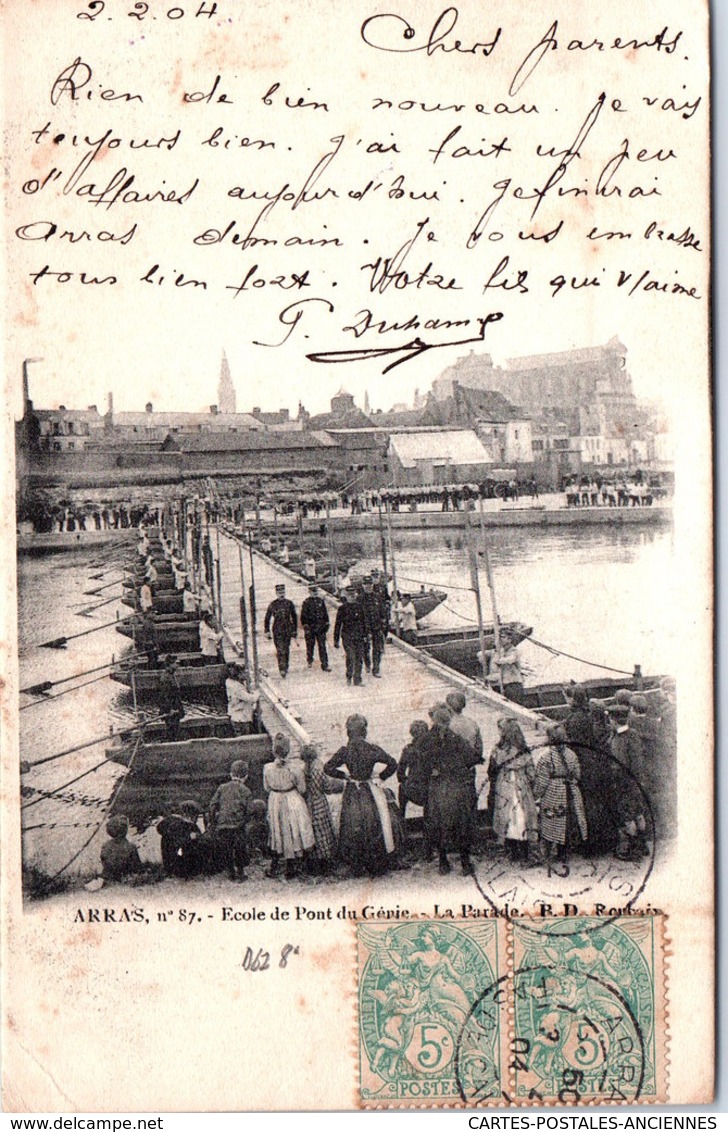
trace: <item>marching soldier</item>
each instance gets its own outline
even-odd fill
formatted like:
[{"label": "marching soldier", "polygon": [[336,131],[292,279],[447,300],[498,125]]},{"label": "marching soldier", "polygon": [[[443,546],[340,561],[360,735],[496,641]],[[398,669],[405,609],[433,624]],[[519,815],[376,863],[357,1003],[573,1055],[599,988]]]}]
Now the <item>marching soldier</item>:
[{"label": "marching soldier", "polygon": [[310,594],[304,601],[301,608],[300,621],[305,635],[307,663],[309,668],[313,666],[315,649],[317,645],[322,671],[330,671],[327,651],[326,638],[330,623],[328,612],[325,601],[320,595],[317,584],[313,583],[309,588]]},{"label": "marching soldier", "polygon": [[265,615],[264,624],[264,630],[268,639],[272,637],[276,651],[279,670],[281,677],[285,678],[289,669],[290,649],[291,640],[297,637],[298,627],[298,620],[296,610],[293,602],[285,597],[285,584],[277,584],[275,588],[276,597],[269,605]]},{"label": "marching soldier", "polygon": [[343,644],[346,656],[346,684],[362,685],[362,671],[367,633],[366,619],[363,609],[355,594],[347,590],[342,590],[342,602],[337,613],[334,630],[334,647],[338,649],[340,640]]},{"label": "marching soldier", "polygon": [[371,648],[371,670],[374,677],[379,678],[381,661],[384,648],[384,643],[387,626],[383,621],[382,603],[379,595],[374,590],[372,575],[365,575],[362,581],[363,590],[359,600],[364,614],[367,635],[366,652]]}]

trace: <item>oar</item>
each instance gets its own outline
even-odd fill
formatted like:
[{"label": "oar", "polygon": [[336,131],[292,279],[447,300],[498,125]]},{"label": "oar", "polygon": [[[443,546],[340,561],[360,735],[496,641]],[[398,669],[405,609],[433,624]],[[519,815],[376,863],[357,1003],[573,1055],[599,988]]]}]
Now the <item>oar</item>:
[{"label": "oar", "polygon": [[106,589],[119,585],[123,580],[123,575],[113,581],[100,586],[90,591],[84,591],[84,596],[96,596]]},{"label": "oar", "polygon": [[122,624],[133,619],[133,616],[118,619],[110,622],[100,624],[89,629],[68,636],[64,636],[45,642],[40,643],[37,647],[59,649],[64,648],[69,641],[88,635],[105,628],[117,625]]},{"label": "oar", "polygon": [[120,600],[121,599],[116,595],[104,601],[91,606],[87,606],[77,611],[76,615],[86,617],[97,610],[107,605]]},{"label": "oar", "polygon": [[114,666],[113,662],[111,662],[70,676],[52,681],[47,681],[24,688],[20,688],[20,694],[36,695],[36,696],[45,695],[52,688],[57,685],[71,681]]},{"label": "oar", "polygon": [[[69,748],[50,756],[42,758],[33,762],[21,761],[20,768],[21,775],[27,772],[31,769],[59,759],[96,745],[118,738],[114,733],[110,734],[108,732],[100,736]],[[124,739],[143,731],[148,725],[156,720],[149,719],[143,721],[139,726],[126,729],[123,732]],[[167,717],[161,716],[160,719],[164,720]]]}]

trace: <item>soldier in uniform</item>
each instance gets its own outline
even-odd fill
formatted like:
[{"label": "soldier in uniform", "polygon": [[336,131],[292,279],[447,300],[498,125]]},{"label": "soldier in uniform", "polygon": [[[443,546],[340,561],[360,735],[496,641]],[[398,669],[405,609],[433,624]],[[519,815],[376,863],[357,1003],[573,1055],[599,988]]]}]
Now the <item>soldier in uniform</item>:
[{"label": "soldier in uniform", "polygon": [[371,647],[371,670],[374,677],[379,678],[381,661],[384,648],[384,642],[387,625],[383,622],[382,603],[379,595],[374,591],[372,575],[365,575],[362,581],[362,592],[359,599],[365,618],[367,638],[365,649],[367,655]]},{"label": "soldier in uniform", "polygon": [[298,619],[294,603],[285,597],[285,585],[277,584],[275,588],[276,597],[269,605],[265,615],[264,624],[264,630],[268,639],[272,637],[275,647],[280,675],[285,678],[289,669],[290,647],[291,640],[297,637]]},{"label": "soldier in uniform", "polygon": [[362,670],[367,632],[366,619],[361,604],[354,593],[347,590],[342,590],[342,602],[337,613],[334,630],[334,647],[338,649],[340,640],[343,644],[346,656],[346,684],[362,685]]},{"label": "soldier in uniform", "polygon": [[300,620],[304,633],[306,646],[307,662],[309,668],[313,666],[315,649],[317,644],[322,671],[330,671],[327,651],[326,638],[330,622],[325,600],[321,596],[317,585],[313,583],[309,588],[309,595],[304,601],[301,608]]}]

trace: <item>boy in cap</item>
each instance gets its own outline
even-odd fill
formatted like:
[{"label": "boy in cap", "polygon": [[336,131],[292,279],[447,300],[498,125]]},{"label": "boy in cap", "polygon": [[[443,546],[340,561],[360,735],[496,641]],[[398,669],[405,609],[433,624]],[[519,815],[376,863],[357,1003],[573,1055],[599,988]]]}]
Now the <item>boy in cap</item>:
[{"label": "boy in cap", "polygon": [[285,596],[285,584],[277,584],[275,587],[276,597],[269,605],[265,615],[264,624],[264,630],[268,639],[273,639],[277,657],[279,672],[282,678],[286,677],[289,669],[291,640],[297,638],[298,628],[298,622],[296,610],[292,601]]},{"label": "boy in cap", "polygon": [[106,829],[109,839],[101,848],[100,853],[103,880],[107,882],[123,881],[132,875],[142,872],[143,868],[137,848],[127,840],[128,828],[128,819],[123,815],[114,815],[107,820]]},{"label": "boy in cap", "polygon": [[246,881],[245,866],[249,863],[246,830],[252,799],[252,795],[246,784],[248,773],[248,764],[242,760],[237,760],[230,767],[230,781],[222,784],[218,787],[210,803],[210,827],[229,876],[232,881]]}]

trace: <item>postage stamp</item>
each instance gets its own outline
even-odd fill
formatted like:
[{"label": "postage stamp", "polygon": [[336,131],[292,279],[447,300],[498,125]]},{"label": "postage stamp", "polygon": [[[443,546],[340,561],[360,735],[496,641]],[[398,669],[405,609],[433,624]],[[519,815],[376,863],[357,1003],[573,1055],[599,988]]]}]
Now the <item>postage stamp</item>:
[{"label": "postage stamp", "polygon": [[498,986],[505,972],[504,924],[495,921],[453,924],[421,920],[395,926],[357,926],[357,965],[359,1006],[358,1041],[360,1100],[363,1107],[445,1107],[466,1101],[465,1087],[480,1105],[502,1102],[505,1079],[505,1036],[499,1004],[482,999],[482,988]]},{"label": "postage stamp", "polygon": [[667,1011],[664,916],[546,918],[535,933],[526,922],[501,918],[486,922],[420,920],[394,926],[359,925],[357,931],[359,1101],[363,1107],[481,1107],[513,1103],[534,1105],[657,1102],[667,1100]]},{"label": "postage stamp", "polygon": [[601,1103],[658,1102],[666,1100],[666,993],[664,969],[664,918],[659,916],[630,916],[595,924],[595,917],[549,920],[537,934],[515,921],[512,926],[513,956],[512,995],[514,1006],[510,1053],[512,1093],[519,1103]]}]

